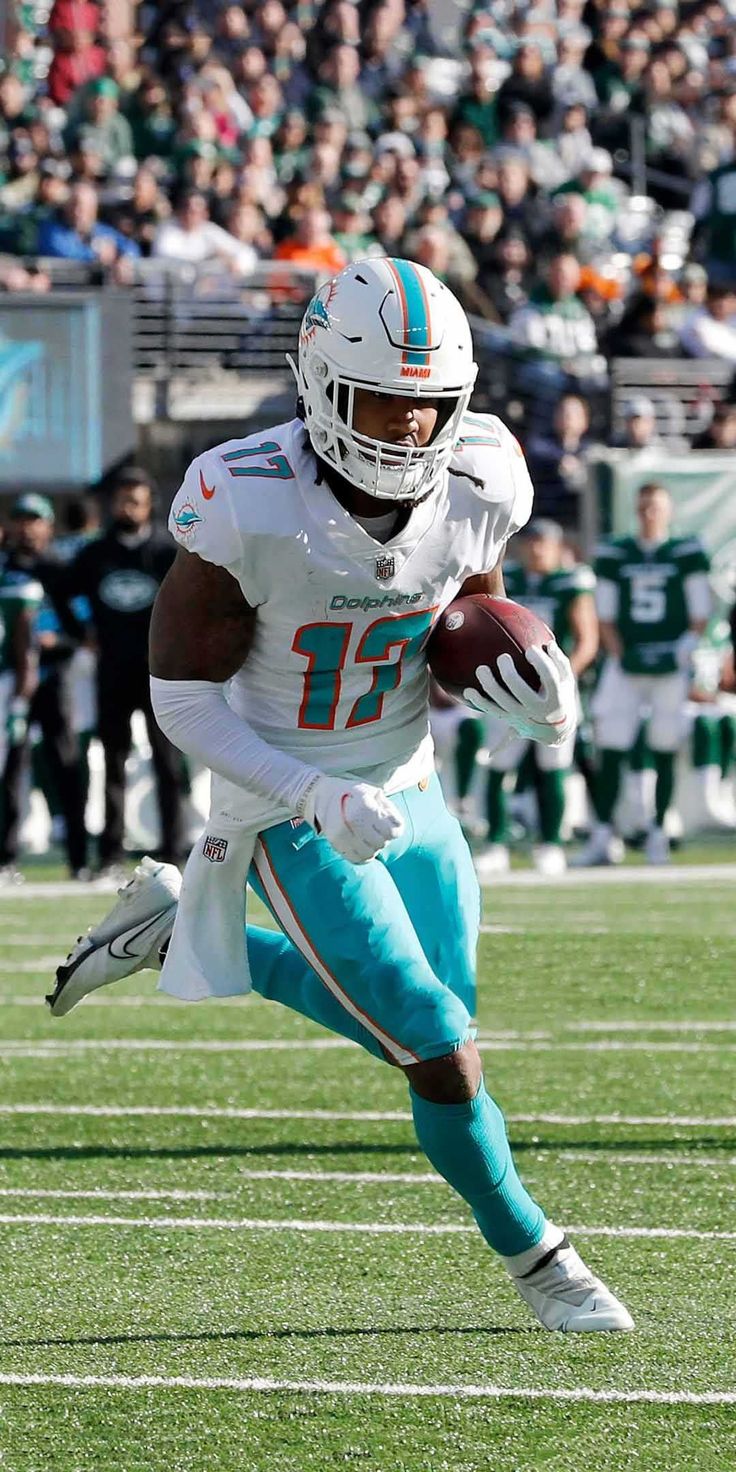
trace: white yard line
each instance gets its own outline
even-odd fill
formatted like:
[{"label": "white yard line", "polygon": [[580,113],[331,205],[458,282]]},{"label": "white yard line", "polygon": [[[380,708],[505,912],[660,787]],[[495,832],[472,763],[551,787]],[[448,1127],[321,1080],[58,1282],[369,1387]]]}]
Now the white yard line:
[{"label": "white yard line", "polygon": [[[52,1103],[0,1103],[0,1115],[46,1115],[50,1116],[118,1118],[153,1117],[201,1119],[286,1120],[303,1120],[333,1122],[412,1122],[411,1112],[406,1110],[381,1111],[377,1110],[341,1111],[322,1109],[269,1109],[226,1106],[65,1105]],[[600,1125],[669,1127],[736,1128],[736,1116],[626,1115],[622,1114],[572,1115],[552,1113],[508,1113],[506,1117],[510,1123],[551,1124],[563,1126],[581,1126]]]},{"label": "white yard line", "polygon": [[[89,1215],[37,1213],[0,1213],[0,1225],[13,1226],[24,1225],[80,1227],[128,1227],[161,1231],[184,1230],[319,1233],[332,1234],[434,1236],[476,1235],[478,1228],[465,1223],[400,1223],[354,1222],[330,1220],[208,1217],[131,1217],[96,1214]],[[575,1235],[614,1238],[676,1239],[736,1241],[736,1231],[705,1230],[661,1227],[615,1227],[574,1225],[562,1229]]]},{"label": "white yard line", "polygon": [[163,1189],[112,1190],[97,1188],[88,1190],[58,1189],[38,1189],[17,1187],[15,1188],[0,1188],[0,1198],[86,1199],[95,1200],[109,1200],[182,1201],[189,1200],[203,1201],[226,1200],[229,1193],[203,1191],[205,1190]]},{"label": "white yard line", "polygon": [[43,955],[32,961],[14,960],[0,960],[0,973],[11,974],[22,974],[44,972],[57,969],[63,959],[63,947],[58,952],[52,955]]},{"label": "white yard line", "polygon": [[280,1393],[411,1398],[488,1399],[538,1400],[542,1401],[669,1405],[730,1405],[736,1403],[736,1391],[625,1390],[579,1387],[506,1387],[490,1384],[448,1384],[280,1379],[256,1377],[243,1378],[148,1375],[136,1376],[111,1375],[45,1374],[0,1372],[0,1385],[19,1388],[54,1387],[73,1389],[168,1389],[225,1391],[243,1393]]},{"label": "white yard line", "polygon": [[[341,1050],[358,1048],[358,1044],[346,1039],[329,1037],[322,1039],[253,1039],[189,1040],[136,1038],[5,1040],[0,1046],[0,1059],[27,1058],[35,1059],[61,1057],[67,1059],[100,1052],[137,1052],[228,1054]],[[479,1047],[488,1052],[563,1053],[591,1054],[639,1052],[674,1054],[727,1054],[736,1052],[736,1042],[705,1043],[676,1040],[656,1041],[641,1039],[610,1039],[590,1041],[540,1040],[531,1035],[512,1038],[480,1034],[478,1038]]]}]

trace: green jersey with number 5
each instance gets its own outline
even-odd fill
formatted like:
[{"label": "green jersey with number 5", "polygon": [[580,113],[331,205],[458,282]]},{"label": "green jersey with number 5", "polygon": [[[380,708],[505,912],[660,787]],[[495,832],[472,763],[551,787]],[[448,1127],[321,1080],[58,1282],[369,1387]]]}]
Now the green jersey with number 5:
[{"label": "green jersey with number 5", "polygon": [[650,547],[630,536],[605,542],[598,550],[594,569],[604,595],[608,584],[615,588],[615,611],[613,618],[623,645],[621,664],[624,671],[634,674],[667,674],[677,670],[677,642],[688,630],[691,620],[687,598],[687,580],[693,576],[707,574],[709,570],[708,556],[699,540],[693,537],[674,538]]}]

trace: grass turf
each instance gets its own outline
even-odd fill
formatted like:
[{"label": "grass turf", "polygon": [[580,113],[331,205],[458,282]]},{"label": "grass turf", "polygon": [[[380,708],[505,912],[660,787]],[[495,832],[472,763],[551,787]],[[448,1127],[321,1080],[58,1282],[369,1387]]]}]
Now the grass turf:
[{"label": "grass turf", "polygon": [[[638,1324],[633,1336],[551,1336],[538,1329],[475,1233],[368,1232],[354,1227],[468,1226],[468,1212],[441,1182],[403,1178],[429,1174],[406,1119],[289,1119],[0,1112],[0,1191],[0,1218],[0,1235],[5,1257],[1,1375],[159,1377],[497,1387],[509,1390],[692,1393],[733,1391],[733,1239],[581,1235],[581,1252],[627,1300]],[[489,1084],[507,1112],[521,1170],[551,1214],[569,1226],[733,1231],[733,1131],[712,1121],[733,1115],[733,986],[736,928],[731,885],[720,881],[640,887],[632,884],[487,892],[485,922],[506,928],[481,937],[479,1015]],[[645,1472],[726,1472],[734,1463],[732,1406],[431,1397],[163,1387],[0,1386],[0,1466],[13,1472],[103,1472],[108,1469],[318,1472],[333,1465],[384,1471],[618,1472],[628,1462]],[[109,905],[109,896],[0,901],[0,1105],[100,1106],[407,1111],[403,1080],[352,1049],[236,1052],[156,1049],[149,1044],[308,1042],[324,1036],[302,1018],[254,999],[188,1008],[152,996],[153,977],[137,977],[54,1023],[40,1005],[52,955]],[[253,1230],[204,1224],[245,1219],[270,1224]],[[275,1229],[295,1220],[344,1230]],[[613,1114],[652,1123],[594,1122]]]}]

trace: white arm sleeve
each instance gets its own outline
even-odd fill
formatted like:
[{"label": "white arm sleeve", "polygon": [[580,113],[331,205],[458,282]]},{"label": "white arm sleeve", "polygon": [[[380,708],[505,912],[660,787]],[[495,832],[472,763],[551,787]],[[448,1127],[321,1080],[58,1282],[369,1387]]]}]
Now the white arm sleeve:
[{"label": "white arm sleeve", "polygon": [[695,572],[686,577],[684,581],[685,595],[689,618],[693,622],[707,621],[712,612],[713,600],[708,574],[704,572]]},{"label": "white arm sleeve", "polygon": [[198,759],[213,771],[235,784],[276,802],[291,813],[302,815],[304,803],[310,791],[321,776],[320,772],[265,742],[228,704],[221,684],[197,680],[166,680],[151,676],[150,685],[153,710],[161,730],[183,752]]},{"label": "white arm sleeve", "polygon": [[617,618],[619,606],[619,597],[617,585],[608,579],[598,578],[595,588],[595,599],[598,616],[601,621],[613,623]]}]

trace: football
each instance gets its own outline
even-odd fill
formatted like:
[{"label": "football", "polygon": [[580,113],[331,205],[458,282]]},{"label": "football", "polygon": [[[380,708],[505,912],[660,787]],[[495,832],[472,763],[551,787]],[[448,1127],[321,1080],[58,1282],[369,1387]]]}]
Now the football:
[{"label": "football", "polygon": [[497,665],[498,657],[505,652],[510,654],[517,670],[533,690],[540,689],[539,675],[527,660],[525,651],[534,644],[545,647],[554,641],[554,635],[547,625],[533,612],[510,599],[479,593],[458,598],[447,607],[440,618],[430,639],[427,652],[430,671],[438,683],[447,694],[459,699],[466,688],[473,687],[483,695],[475,674],[478,665],[487,665],[503,686],[504,682]]}]

